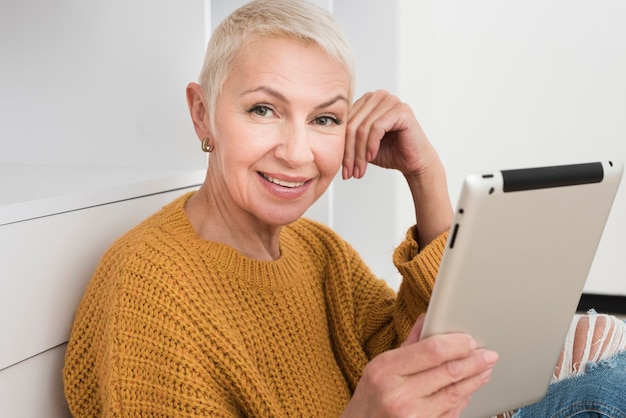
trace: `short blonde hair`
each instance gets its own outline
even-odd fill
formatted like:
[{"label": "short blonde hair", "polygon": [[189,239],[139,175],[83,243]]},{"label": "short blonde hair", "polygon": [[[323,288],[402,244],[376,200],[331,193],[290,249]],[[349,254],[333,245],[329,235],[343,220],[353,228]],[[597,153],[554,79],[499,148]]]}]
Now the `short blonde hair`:
[{"label": "short blonde hair", "polygon": [[209,115],[212,123],[216,100],[227,78],[232,70],[239,52],[250,40],[268,37],[281,37],[299,40],[308,43],[315,43],[347,69],[351,82],[348,100],[352,101],[355,81],[352,50],[340,26],[330,12],[318,6],[303,0],[254,0],[236,10],[221,22],[214,30],[208,45],[200,78],[200,84],[206,96],[209,108]]}]

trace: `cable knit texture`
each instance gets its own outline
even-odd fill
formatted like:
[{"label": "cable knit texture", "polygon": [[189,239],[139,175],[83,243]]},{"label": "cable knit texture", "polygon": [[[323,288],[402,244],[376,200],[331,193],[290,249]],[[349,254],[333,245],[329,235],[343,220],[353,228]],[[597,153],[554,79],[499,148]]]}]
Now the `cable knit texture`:
[{"label": "cable knit texture", "polygon": [[412,228],[395,252],[394,262],[404,278],[397,295],[370,272],[355,250],[326,226],[304,219],[282,229],[280,241],[281,258],[271,262],[250,259],[228,246],[199,239],[183,211],[189,193],[170,204],[123,236],[104,255],[77,310],[67,351],[64,375],[66,398],[75,417],[228,417],[339,416],[351,396],[367,362],[381,352],[397,346],[408,333],[419,313],[425,311],[445,243],[446,233],[419,252]]}]

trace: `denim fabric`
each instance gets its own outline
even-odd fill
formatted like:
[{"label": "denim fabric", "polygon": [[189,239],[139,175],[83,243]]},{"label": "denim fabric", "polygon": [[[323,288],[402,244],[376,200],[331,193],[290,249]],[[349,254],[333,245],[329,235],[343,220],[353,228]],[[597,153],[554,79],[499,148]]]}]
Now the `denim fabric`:
[{"label": "denim fabric", "polygon": [[521,408],[514,414],[513,418],[567,418],[571,417],[582,418],[590,417],[605,418],[626,418],[626,351],[622,351],[614,356],[596,363],[588,364],[584,373],[552,383],[544,399],[538,403]]}]

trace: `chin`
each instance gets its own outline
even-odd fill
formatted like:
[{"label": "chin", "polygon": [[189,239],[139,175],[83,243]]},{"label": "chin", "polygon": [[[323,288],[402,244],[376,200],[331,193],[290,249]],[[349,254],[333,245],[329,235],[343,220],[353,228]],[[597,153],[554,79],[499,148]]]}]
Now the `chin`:
[{"label": "chin", "polygon": [[296,221],[303,216],[306,211],[301,209],[296,210],[292,209],[284,210],[277,210],[267,213],[266,211],[265,216],[259,218],[264,222],[270,225],[279,226],[283,226],[288,225]]}]

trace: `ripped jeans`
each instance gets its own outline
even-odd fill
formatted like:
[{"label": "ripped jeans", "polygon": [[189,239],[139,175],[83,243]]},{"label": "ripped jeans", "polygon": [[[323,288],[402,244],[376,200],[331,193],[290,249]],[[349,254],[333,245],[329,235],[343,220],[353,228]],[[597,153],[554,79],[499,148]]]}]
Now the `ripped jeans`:
[{"label": "ripped jeans", "polygon": [[565,343],[565,348],[557,366],[553,380],[544,399],[537,403],[519,409],[513,414],[513,418],[567,418],[571,417],[582,418],[592,417],[603,418],[626,418],[626,323],[614,317],[592,313],[585,315],[576,315]]}]

